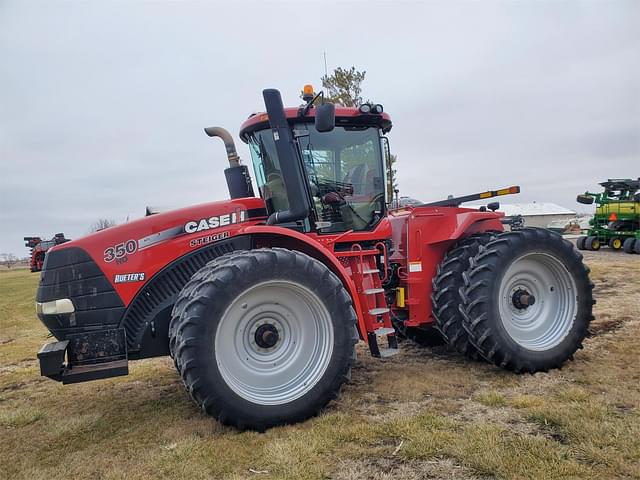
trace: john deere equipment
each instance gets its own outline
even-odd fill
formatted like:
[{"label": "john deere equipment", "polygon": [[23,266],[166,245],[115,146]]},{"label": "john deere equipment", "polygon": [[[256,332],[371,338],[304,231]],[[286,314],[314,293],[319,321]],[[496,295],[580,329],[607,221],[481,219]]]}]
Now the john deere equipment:
[{"label": "john deere equipment", "polygon": [[607,246],[616,251],[622,250],[628,253],[640,253],[640,177],[636,180],[628,179],[610,179],[599,184],[605,189],[602,193],[594,193],[586,192],[576,198],[578,202],[584,204],[591,204],[596,203],[596,212],[590,223],[591,227],[588,232],[587,236],[580,237],[577,242],[577,247],[581,250],[598,250],[603,246]]}]

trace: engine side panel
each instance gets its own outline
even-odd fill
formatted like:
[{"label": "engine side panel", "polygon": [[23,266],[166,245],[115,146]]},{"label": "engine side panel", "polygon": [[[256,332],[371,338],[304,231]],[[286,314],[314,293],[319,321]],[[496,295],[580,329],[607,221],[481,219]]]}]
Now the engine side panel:
[{"label": "engine side panel", "polygon": [[241,199],[207,203],[191,207],[145,217],[125,224],[109,228],[53,248],[55,252],[75,247],[86,252],[99,268],[118,295],[126,307],[149,280],[167,265],[184,255],[220,240],[234,236],[241,226],[256,223],[266,216],[264,202],[258,198],[245,198]]},{"label": "engine side panel", "polygon": [[[47,253],[36,300],[39,305],[39,318],[59,340],[66,340],[72,335],[113,328],[126,329],[128,348],[133,357],[137,355],[153,356],[166,353],[166,337],[167,319],[176,294],[195,270],[211,259],[225,253],[228,249],[249,248],[242,241],[233,240],[240,228],[260,222],[266,217],[263,201],[257,197],[230,201],[214,202],[150,216],[98,232],[83,238],[54,247]],[[72,313],[52,313],[47,303],[69,299],[73,305]]]}]

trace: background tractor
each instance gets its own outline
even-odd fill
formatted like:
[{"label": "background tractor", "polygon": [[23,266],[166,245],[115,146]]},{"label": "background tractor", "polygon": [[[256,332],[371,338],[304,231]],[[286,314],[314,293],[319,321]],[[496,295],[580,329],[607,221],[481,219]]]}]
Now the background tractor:
[{"label": "background tractor", "polygon": [[53,248],[46,257],[37,296],[37,314],[58,341],[44,345],[39,354],[41,373],[64,384],[127,374],[129,360],[170,354],[190,396],[203,410],[226,424],[258,430],[311,417],[338,395],[342,384],[349,380],[358,342],[365,342],[374,357],[385,358],[399,353],[397,335],[439,335],[468,357],[481,358],[512,371],[533,373],[559,367],[581,347],[592,317],[592,284],[579,253],[556,233],[530,227],[504,233],[497,201],[480,209],[461,208],[461,203],[520,192],[518,186],[390,210],[386,200],[388,147],[385,135],[392,129],[391,119],[380,104],[348,108],[326,103],[306,85],[303,106],[284,109],[278,90],[263,90],[266,113],[252,114],[240,128],[240,138],[249,145],[259,197],[255,197],[247,165],[242,165],[230,133],[221,128],[206,128],[207,135],[223,139],[230,165],[225,171],[230,199],[152,215]]},{"label": "background tractor", "polygon": [[594,216],[590,221],[591,226],[587,235],[577,239],[577,247],[581,250],[599,250],[601,246],[607,246],[616,251],[621,249],[627,253],[640,253],[640,177],[636,180],[628,179],[610,179],[599,184],[605,189],[602,193],[594,193],[586,192],[576,198],[578,202],[584,204],[591,204],[596,203],[596,211]]},{"label": "background tractor", "polygon": [[31,272],[38,272],[42,270],[46,252],[54,246],[70,241],[70,239],[65,238],[64,233],[56,233],[52,239],[48,240],[43,240],[39,237],[24,237],[25,245],[26,247],[30,248],[30,268]]}]

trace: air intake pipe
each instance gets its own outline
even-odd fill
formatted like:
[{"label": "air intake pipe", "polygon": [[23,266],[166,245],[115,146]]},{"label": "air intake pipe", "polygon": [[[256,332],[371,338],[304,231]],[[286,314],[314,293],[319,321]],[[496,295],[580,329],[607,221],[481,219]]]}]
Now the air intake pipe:
[{"label": "air intake pipe", "polygon": [[222,127],[208,127],[203,130],[209,137],[218,137],[222,139],[224,143],[230,167],[224,170],[230,196],[231,199],[254,197],[253,189],[250,174],[246,165],[241,165],[240,157],[237,153],[233,139],[230,133]]},{"label": "air intake pipe", "polygon": [[272,213],[267,221],[268,225],[292,222],[308,218],[311,207],[301,163],[298,158],[297,151],[290,127],[287,121],[281,96],[279,91],[275,89],[264,89],[263,94],[266,109],[280,165],[282,175],[288,199],[289,209]]}]

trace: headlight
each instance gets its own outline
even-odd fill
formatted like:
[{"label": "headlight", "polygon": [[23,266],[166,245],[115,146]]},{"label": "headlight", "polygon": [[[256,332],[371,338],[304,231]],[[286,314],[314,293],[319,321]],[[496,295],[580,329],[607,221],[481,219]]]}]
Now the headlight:
[{"label": "headlight", "polygon": [[73,313],[75,310],[73,303],[70,299],[59,299],[55,300],[46,302],[36,302],[36,310],[37,314],[49,315],[64,314]]}]

